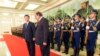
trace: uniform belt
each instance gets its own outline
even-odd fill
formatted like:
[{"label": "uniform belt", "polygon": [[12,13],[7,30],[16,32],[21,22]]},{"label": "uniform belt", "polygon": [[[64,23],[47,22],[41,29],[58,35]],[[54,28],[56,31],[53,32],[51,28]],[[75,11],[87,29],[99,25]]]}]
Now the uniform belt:
[{"label": "uniform belt", "polygon": [[57,30],[55,31],[59,31],[61,30]]},{"label": "uniform belt", "polygon": [[96,32],[94,31],[88,31],[91,32]]},{"label": "uniform belt", "polygon": [[79,32],[79,30],[75,30],[72,32]]}]

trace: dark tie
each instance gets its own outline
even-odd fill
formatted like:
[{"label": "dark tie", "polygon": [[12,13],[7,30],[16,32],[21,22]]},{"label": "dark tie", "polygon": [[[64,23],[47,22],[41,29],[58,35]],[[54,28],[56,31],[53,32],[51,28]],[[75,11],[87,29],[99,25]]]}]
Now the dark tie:
[{"label": "dark tie", "polygon": [[25,27],[27,29],[28,24],[26,22]]}]

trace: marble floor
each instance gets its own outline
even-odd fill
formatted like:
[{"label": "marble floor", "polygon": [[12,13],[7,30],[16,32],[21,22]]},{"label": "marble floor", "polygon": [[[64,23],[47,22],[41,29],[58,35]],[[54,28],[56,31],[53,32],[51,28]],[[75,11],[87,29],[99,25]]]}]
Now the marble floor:
[{"label": "marble floor", "polygon": [[0,56],[11,56],[7,46],[5,42],[3,41],[1,42],[0,43]]}]

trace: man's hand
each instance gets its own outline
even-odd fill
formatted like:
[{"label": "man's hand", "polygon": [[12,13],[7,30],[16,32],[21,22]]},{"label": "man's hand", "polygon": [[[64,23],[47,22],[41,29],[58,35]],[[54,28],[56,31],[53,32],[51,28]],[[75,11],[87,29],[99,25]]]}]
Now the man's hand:
[{"label": "man's hand", "polygon": [[44,43],[42,44],[46,46],[48,44],[46,42],[42,42]]},{"label": "man's hand", "polygon": [[35,41],[35,38],[33,38],[33,41]]}]

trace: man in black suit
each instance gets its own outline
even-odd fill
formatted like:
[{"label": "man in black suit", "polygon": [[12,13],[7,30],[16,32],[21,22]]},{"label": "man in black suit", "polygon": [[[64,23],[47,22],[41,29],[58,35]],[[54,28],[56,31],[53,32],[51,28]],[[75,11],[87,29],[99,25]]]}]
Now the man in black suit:
[{"label": "man in black suit", "polygon": [[48,35],[49,33],[49,24],[47,19],[43,17],[42,13],[41,12],[37,12],[35,16],[35,17],[37,21],[37,27],[35,36],[36,38],[36,44],[40,46],[40,51],[41,49],[42,56],[49,56],[50,54],[49,55],[50,51],[50,40]]},{"label": "man in black suit", "polygon": [[29,56],[35,56],[35,37],[34,39],[35,31],[35,27],[34,23],[33,23],[29,21],[30,17],[29,15],[26,15],[24,16],[25,22],[23,25],[23,35],[25,39],[28,49],[29,53]]}]

